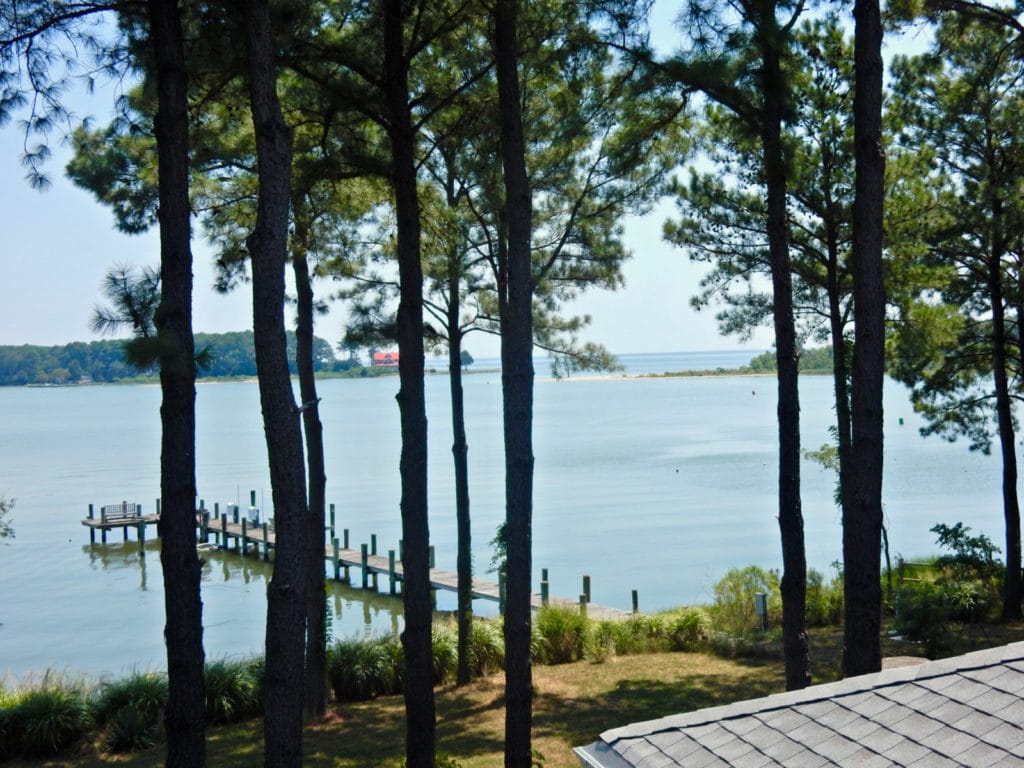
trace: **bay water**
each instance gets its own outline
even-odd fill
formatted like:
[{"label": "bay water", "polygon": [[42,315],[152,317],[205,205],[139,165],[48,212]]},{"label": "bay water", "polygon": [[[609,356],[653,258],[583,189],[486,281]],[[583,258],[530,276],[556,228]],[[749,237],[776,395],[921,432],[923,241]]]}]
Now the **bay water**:
[{"label": "bay water", "polygon": [[[634,377],[640,373],[731,368],[748,363],[754,352],[620,355],[625,375],[553,380],[540,359],[535,394],[534,584],[546,567],[552,595],[579,596],[583,574],[592,576],[592,602],[628,609],[635,588],[643,611],[711,601],[713,583],[731,567],[752,564],[775,568],[781,563],[777,520],[777,450],[775,381],[771,376]],[[16,679],[54,669],[96,677],[163,667],[163,585],[156,540],[141,558],[135,540],[122,544],[120,530],[110,531],[107,545],[90,545],[83,519],[89,503],[141,502],[150,513],[159,494],[159,387],[153,384],[0,389],[0,494],[18,499],[13,516],[16,538],[0,544],[0,673]],[[913,559],[935,551],[933,524],[961,522],[1003,544],[999,460],[935,438],[923,439],[903,386],[886,382],[884,504],[891,551]],[[398,377],[319,381],[326,448],[329,502],[335,504],[338,529],[348,528],[353,549],[376,533],[382,554],[400,539]],[[204,505],[248,504],[251,489],[265,515],[270,507],[269,477],[256,382],[198,384],[197,479]],[[479,360],[465,378],[475,572],[487,577],[493,534],[504,514],[500,376],[495,361]],[[270,565],[213,550],[202,554],[205,643],[209,659],[261,653]],[[456,547],[448,376],[427,376],[430,529],[438,567],[455,571]],[[839,513],[833,501],[835,475],[810,461],[802,462],[808,564],[830,575],[842,552]],[[401,627],[401,600],[332,582],[328,599],[334,637],[393,632]],[[802,440],[807,449],[827,444],[834,415],[830,377],[803,376],[800,383]],[[454,609],[454,594],[439,593],[439,611]],[[477,602],[479,612],[494,615],[496,605]]]}]

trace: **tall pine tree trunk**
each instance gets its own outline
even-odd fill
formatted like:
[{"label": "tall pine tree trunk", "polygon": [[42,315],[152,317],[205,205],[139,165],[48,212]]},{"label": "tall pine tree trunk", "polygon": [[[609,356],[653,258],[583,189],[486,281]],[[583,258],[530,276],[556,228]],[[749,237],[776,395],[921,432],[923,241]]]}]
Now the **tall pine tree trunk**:
[{"label": "tall pine tree trunk", "polygon": [[309,223],[305,192],[295,192],[292,206],[294,226],[292,261],[297,297],[296,358],[306,450],[308,481],[308,548],[307,552],[308,590],[307,596],[305,708],[308,715],[315,718],[325,715],[328,702],[326,667],[326,607],[324,559],[324,531],[326,504],[326,477],[322,423],[319,416],[319,399],[316,386],[313,355],[314,333],[314,298],[307,256],[309,249]]},{"label": "tall pine tree trunk", "polygon": [[265,738],[265,763],[268,768],[299,768],[302,764],[302,733],[304,654],[307,585],[306,548],[308,529],[304,457],[298,412],[293,395],[287,359],[284,308],[290,192],[292,136],[284,121],[276,91],[274,49],[267,0],[251,0],[246,5],[246,39],[251,107],[259,164],[259,196],[256,226],[247,243],[252,261],[254,341],[261,402],[268,454],[276,528],[275,566],[268,590],[264,734]]},{"label": "tall pine tree trunk", "polygon": [[[993,370],[998,434],[1002,453],[1002,487],[1006,543],[1006,565],[1004,574],[1002,619],[1009,621],[1021,619],[1021,524],[1017,489],[1018,479],[1015,444],[1015,431],[1007,369],[1007,340],[1003,286],[1002,259],[1004,252],[1001,235],[997,235],[992,245],[993,252],[989,260],[989,273],[988,278],[992,325]],[[997,200],[992,203],[993,224],[992,231],[999,234],[1002,230],[1001,202]]]},{"label": "tall pine tree trunk", "polygon": [[848,490],[843,513],[844,590],[844,674],[850,676],[878,671],[881,667],[880,623],[881,619],[880,557],[882,518],[883,421],[884,343],[885,294],[882,279],[882,245],[885,160],[881,124],[882,86],[882,30],[878,0],[855,0],[855,85],[854,102],[856,178],[853,218],[853,267],[855,336],[851,390],[852,443]]},{"label": "tall pine tree trunk", "polygon": [[190,219],[187,97],[183,32],[177,5],[173,0],[149,0],[148,9],[157,68],[158,110],[155,122],[159,181],[159,220],[161,251],[161,302],[154,319],[160,339],[161,423],[161,561],[165,586],[165,629],[169,693],[164,715],[167,738],[167,767],[186,768],[205,765],[205,705],[202,609],[200,590],[201,569],[195,546],[195,382],[196,370],[192,324],[192,256],[190,248]]},{"label": "tall pine tree trunk", "polygon": [[787,691],[802,688],[810,684],[810,675],[805,613],[806,595],[806,564],[800,482],[800,452],[798,366],[799,359],[793,311],[792,280],[788,241],[786,204],[787,170],[781,139],[782,118],[786,97],[780,58],[781,32],[775,22],[775,2],[768,2],[759,29],[763,65],[762,76],[763,113],[761,125],[767,193],[768,218],[767,227],[773,289],[773,313],[777,358],[779,461],[779,521],[783,560],[781,587],[783,610],[783,645]]},{"label": "tall pine tree trunk", "polygon": [[432,612],[429,579],[429,535],[427,511],[427,424],[425,406],[422,302],[423,298],[419,210],[415,154],[415,140],[408,90],[409,63],[404,46],[405,9],[402,0],[384,0],[384,52],[385,86],[397,224],[400,300],[397,317],[400,389],[399,394],[402,440],[400,468],[402,490],[401,503],[403,542],[403,594],[405,627],[402,640],[406,663],[405,699],[406,711],[406,764],[408,768],[433,768],[436,736],[431,633]]},{"label": "tall pine tree trunk", "polygon": [[470,503],[468,472],[468,447],[466,435],[461,353],[463,336],[459,327],[460,304],[459,299],[459,271],[452,266],[449,273],[449,301],[447,317],[449,332],[449,366],[453,440],[452,448],[455,479],[457,536],[457,612],[458,616],[457,685],[469,684],[471,678],[470,659],[473,618],[472,591],[472,549]]},{"label": "tall pine tree trunk", "polygon": [[506,768],[529,768],[532,763],[532,670],[530,656],[531,615],[532,521],[532,491],[534,459],[532,449],[533,404],[531,231],[532,227],[532,199],[526,164],[518,73],[516,0],[497,0],[495,8],[494,42],[501,124],[500,147],[504,175],[505,211],[508,239],[500,302],[504,437],[506,480],[507,592],[504,626],[506,651],[506,720],[505,762]]}]

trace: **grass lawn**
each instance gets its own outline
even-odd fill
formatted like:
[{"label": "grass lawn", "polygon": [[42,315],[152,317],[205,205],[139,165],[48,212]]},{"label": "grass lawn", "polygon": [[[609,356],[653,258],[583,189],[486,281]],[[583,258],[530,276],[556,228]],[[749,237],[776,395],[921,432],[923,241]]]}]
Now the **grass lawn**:
[{"label": "grass lawn", "polygon": [[[544,768],[579,768],[570,748],[593,741],[602,731],[631,723],[765,695],[783,690],[781,651],[777,639],[760,647],[759,658],[727,659],[704,653],[668,653],[614,657],[601,664],[584,661],[566,665],[534,667],[534,748],[544,756]],[[399,695],[360,703],[335,705],[325,721],[306,726],[304,766],[328,768],[399,768],[404,754],[404,701]],[[497,674],[462,688],[447,686],[437,689],[438,749],[466,768],[491,768],[503,765],[504,675]],[[261,719],[208,730],[208,765],[220,768],[247,768],[263,764]],[[45,766],[55,768],[156,768],[165,764],[163,747],[129,755],[106,756],[89,746],[78,753],[50,761],[11,761],[5,765],[21,768]],[[817,683],[837,678],[842,629],[815,629],[811,635],[812,670]],[[1024,639],[1024,623],[991,625],[955,634],[952,654]],[[884,656],[920,655],[920,646],[886,639],[883,644]]]},{"label": "grass lawn", "polygon": [[[542,752],[545,768],[579,768],[570,748],[593,741],[601,731],[633,722],[767,694],[781,689],[782,667],[777,661],[723,659],[706,654],[672,653],[613,658],[602,664],[584,662],[550,667],[534,667],[534,748]],[[400,695],[335,707],[327,721],[306,727],[304,766],[339,768],[398,768],[404,755],[404,704]],[[504,680],[501,674],[479,680],[464,689],[451,686],[437,689],[438,748],[467,768],[502,766],[504,718],[503,698]],[[249,768],[263,763],[261,719],[208,730],[208,764],[220,768]],[[91,748],[61,760],[8,762],[12,766],[155,768],[164,764],[164,750],[159,747],[133,755],[103,756]]]}]

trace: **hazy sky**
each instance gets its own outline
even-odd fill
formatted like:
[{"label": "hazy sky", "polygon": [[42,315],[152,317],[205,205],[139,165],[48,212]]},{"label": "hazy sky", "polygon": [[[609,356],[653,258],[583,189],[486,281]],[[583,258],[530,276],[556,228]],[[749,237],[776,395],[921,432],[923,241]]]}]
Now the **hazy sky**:
[{"label": "hazy sky", "polygon": [[[107,269],[118,263],[159,265],[159,250],[155,231],[141,236],[125,236],[114,229],[110,212],[63,177],[68,150],[54,142],[54,157],[47,166],[54,185],[43,194],[28,187],[19,160],[24,135],[15,121],[0,130],[0,197],[3,238],[0,260],[0,344],[30,344],[53,345],[94,339],[87,325],[93,306],[102,300],[99,285]],[[687,257],[661,240],[661,226],[672,207],[666,203],[649,216],[628,220],[625,240],[634,257],[624,267],[626,287],[618,292],[592,292],[569,309],[593,316],[586,339],[602,343],[615,353],[715,350],[745,347],[759,351],[771,347],[771,333],[764,328],[748,345],[718,334],[713,312],[694,313],[688,303],[706,266],[689,264]],[[195,243],[195,331],[221,332],[251,329],[251,297],[245,287],[226,297],[213,291],[213,265],[209,247],[198,237]],[[346,309],[336,303],[330,315],[318,320],[316,333],[333,343],[342,338]],[[80,97],[79,117],[91,115],[102,125],[110,118],[111,93],[103,93],[90,100]],[[497,356],[497,340],[476,334],[467,339],[467,348],[477,357]],[[662,34],[668,25],[663,17],[656,26]],[[330,290],[329,283],[320,283],[319,291]]]}]

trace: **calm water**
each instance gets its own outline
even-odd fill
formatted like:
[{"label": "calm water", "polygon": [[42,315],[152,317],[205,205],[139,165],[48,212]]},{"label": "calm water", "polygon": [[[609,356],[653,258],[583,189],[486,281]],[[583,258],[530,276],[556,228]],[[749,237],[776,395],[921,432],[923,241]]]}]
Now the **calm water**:
[{"label": "calm water", "polygon": [[[594,602],[628,608],[631,589],[638,589],[643,610],[709,600],[712,583],[730,566],[753,563],[776,568],[780,562],[776,513],[775,381],[769,377],[661,378],[551,381],[538,363],[535,429],[535,583],[546,566],[553,594],[578,595],[582,573],[592,575]],[[155,386],[85,386],[69,388],[0,388],[0,493],[18,498],[14,516],[17,538],[0,548],[0,671],[18,676],[52,667],[96,675],[163,666],[162,578],[157,549],[140,559],[135,541],[91,547],[81,522],[89,502],[142,501],[150,510],[159,491],[159,389]],[[966,445],[921,438],[903,387],[890,383],[886,395],[885,509],[893,552],[910,557],[934,551],[931,525],[960,520],[1002,542],[998,459],[968,452]],[[397,379],[321,381],[328,471],[328,496],[355,546],[376,532],[382,551],[395,546],[400,534],[399,508]],[[197,481],[205,504],[247,502],[251,488],[264,509],[271,498],[255,383],[199,385]],[[267,566],[216,552],[207,555],[203,584],[207,653],[211,657],[254,654],[262,650]],[[489,541],[503,515],[500,382],[496,372],[465,377],[476,572],[489,568]],[[427,378],[430,437],[430,516],[438,567],[455,570],[455,535],[447,376]],[[803,490],[809,562],[825,572],[841,553],[839,515],[832,502],[833,476],[807,461],[803,464]],[[335,635],[390,631],[400,626],[400,602],[336,584],[331,599]],[[750,361],[752,352],[622,356],[628,373],[735,367]],[[828,377],[805,377],[801,382],[803,440],[807,448],[825,444],[833,414]],[[441,593],[439,609],[452,609],[455,596]]]}]

